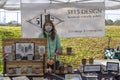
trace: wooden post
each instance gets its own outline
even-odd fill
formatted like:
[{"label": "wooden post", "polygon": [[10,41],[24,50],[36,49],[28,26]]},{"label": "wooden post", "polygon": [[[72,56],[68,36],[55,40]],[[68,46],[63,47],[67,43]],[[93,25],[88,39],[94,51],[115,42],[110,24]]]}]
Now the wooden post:
[{"label": "wooden post", "polygon": [[54,74],[56,71],[56,54],[55,52],[54,59]]},{"label": "wooden post", "polygon": [[45,73],[46,67],[45,69],[46,65],[45,54],[43,54],[43,73]]}]

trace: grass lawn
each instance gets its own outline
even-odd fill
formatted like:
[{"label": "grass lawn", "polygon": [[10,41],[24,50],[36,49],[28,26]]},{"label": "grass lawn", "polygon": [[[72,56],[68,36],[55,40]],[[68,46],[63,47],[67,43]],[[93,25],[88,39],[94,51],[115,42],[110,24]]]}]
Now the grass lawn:
[{"label": "grass lawn", "polygon": [[[117,46],[120,42],[120,26],[108,26],[104,27],[106,28],[106,35],[105,37],[89,38],[61,38],[61,44],[63,48],[64,53],[66,51],[66,47],[71,46],[73,49],[73,51],[76,55],[73,57],[69,57],[69,60],[68,57],[61,57],[61,62],[64,63],[64,62],[72,64],[76,67],[81,63],[81,59],[85,58],[88,59],[92,57],[92,58],[97,59],[103,59],[104,55],[104,51],[103,51],[106,46],[108,46],[108,37],[111,37],[110,47],[115,48],[115,50]],[[0,55],[2,51],[1,40],[3,38],[11,38],[20,37],[21,35],[21,28],[19,27],[0,27],[0,35],[1,33],[2,37],[0,37]],[[0,67],[0,71],[2,71],[2,67]],[[0,66],[2,65],[0,62]],[[1,59],[1,54],[0,57]]]}]

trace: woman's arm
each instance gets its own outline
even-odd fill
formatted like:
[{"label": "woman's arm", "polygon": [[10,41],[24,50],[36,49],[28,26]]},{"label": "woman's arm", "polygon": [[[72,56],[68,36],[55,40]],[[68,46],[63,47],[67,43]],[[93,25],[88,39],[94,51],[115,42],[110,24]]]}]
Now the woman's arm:
[{"label": "woman's arm", "polygon": [[61,45],[60,39],[57,33],[56,36],[56,47],[57,51],[59,47],[60,49]]}]

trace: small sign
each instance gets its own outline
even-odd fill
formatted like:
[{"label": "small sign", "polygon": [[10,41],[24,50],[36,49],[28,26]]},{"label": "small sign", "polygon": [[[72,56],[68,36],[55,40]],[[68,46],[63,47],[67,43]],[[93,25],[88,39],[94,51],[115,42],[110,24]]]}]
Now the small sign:
[{"label": "small sign", "polygon": [[107,62],[107,67],[105,68],[109,71],[115,72],[119,72],[119,63],[113,62]]},{"label": "small sign", "polygon": [[4,49],[4,53],[12,53],[12,46],[5,46]]},{"label": "small sign", "polygon": [[81,76],[79,75],[81,74],[66,74],[65,76],[65,80],[82,80]]},{"label": "small sign", "polygon": [[34,43],[32,42],[20,42],[16,43],[16,47],[15,45],[16,49],[16,54],[21,54],[22,57],[27,56],[29,54],[33,54],[34,56]]},{"label": "small sign", "polygon": [[45,46],[39,46],[38,50],[39,48],[38,52],[39,51],[40,54],[44,54],[45,52]]},{"label": "small sign", "polygon": [[100,72],[101,70],[101,66],[99,65],[85,65],[83,68],[83,72]]}]

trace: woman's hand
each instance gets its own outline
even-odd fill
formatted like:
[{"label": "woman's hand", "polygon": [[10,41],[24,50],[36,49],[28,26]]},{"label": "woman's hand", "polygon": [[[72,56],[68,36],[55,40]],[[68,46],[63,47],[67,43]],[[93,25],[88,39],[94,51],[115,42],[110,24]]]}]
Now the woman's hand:
[{"label": "woman's hand", "polygon": [[53,65],[54,64],[54,60],[50,60],[50,64]]},{"label": "woman's hand", "polygon": [[54,60],[50,59],[47,59],[47,64],[52,65],[54,64]]}]

